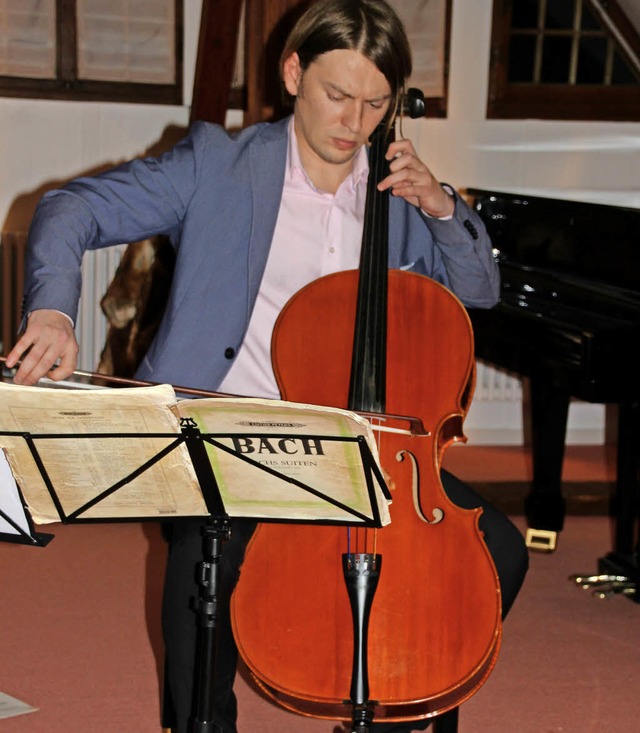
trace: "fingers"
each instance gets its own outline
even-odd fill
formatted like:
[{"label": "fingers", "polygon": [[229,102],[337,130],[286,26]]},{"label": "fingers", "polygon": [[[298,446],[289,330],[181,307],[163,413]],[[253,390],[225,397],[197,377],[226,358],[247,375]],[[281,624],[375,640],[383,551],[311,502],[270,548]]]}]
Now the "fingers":
[{"label": "fingers", "polygon": [[410,140],[399,140],[391,143],[386,154],[386,158],[391,161],[389,167],[390,173],[378,186],[379,191],[390,190],[391,194],[403,198],[413,205],[419,207],[433,217],[447,217],[454,213],[454,201],[442,188],[429,169],[417,156]]},{"label": "fingers", "polygon": [[417,190],[433,184],[434,179],[426,165],[417,157],[410,141],[401,139],[390,144],[386,157],[390,162],[389,167],[390,173],[378,186],[380,191],[391,189],[393,194],[403,196],[410,195],[417,196]]},{"label": "fingers", "polygon": [[77,362],[78,346],[71,322],[65,315],[56,311],[38,310],[31,314],[25,331],[7,357],[6,364],[10,368],[21,362],[13,378],[16,384],[32,385],[45,375],[56,381],[66,378],[75,370]]},{"label": "fingers", "polygon": [[415,157],[415,150],[412,141],[406,138],[403,138],[392,141],[389,145],[386,155],[387,160],[391,160],[398,157],[403,154],[413,154]]}]

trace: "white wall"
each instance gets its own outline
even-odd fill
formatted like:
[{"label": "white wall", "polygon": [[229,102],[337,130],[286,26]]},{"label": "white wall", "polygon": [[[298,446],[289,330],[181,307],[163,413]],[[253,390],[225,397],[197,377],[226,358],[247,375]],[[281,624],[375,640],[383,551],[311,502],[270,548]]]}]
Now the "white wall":
[{"label": "white wall", "polygon": [[485,120],[491,24],[491,0],[454,0],[453,8],[448,119],[413,123],[420,148],[439,176],[450,178],[458,187],[472,186],[523,192],[640,207],[640,123],[630,123],[523,120]]},{"label": "white wall", "polygon": [[[188,104],[181,106],[86,103],[0,98],[0,223],[4,229],[17,229],[28,223],[34,202],[43,188],[87,171],[113,164],[141,154],[158,143],[169,126],[183,126],[188,122],[189,112]],[[190,101],[197,41],[201,0],[184,0],[185,16],[185,54],[184,73],[185,99]]]},{"label": "white wall", "polygon": [[[429,163],[436,175],[458,187],[492,188],[640,207],[640,123],[609,123],[524,120],[511,122],[485,119],[492,0],[453,0],[453,11],[448,118],[405,122],[404,132],[413,138],[423,159]],[[185,0],[185,106],[159,106],[60,102],[0,98],[0,222],[4,229],[16,230],[26,227],[35,202],[44,188],[78,174],[144,153],[188,122],[201,0]],[[494,403],[476,399],[466,424],[471,441],[520,442],[521,436],[520,404],[512,398]],[[602,442],[604,407],[578,404],[571,408],[569,442]]]},{"label": "white wall", "polygon": [[[640,208],[640,123],[613,123],[527,120],[511,121],[485,119],[488,78],[492,0],[453,0],[453,12],[448,117],[444,120],[415,121],[405,125],[405,133],[414,138],[420,152],[437,176],[460,188],[472,187],[519,192]],[[464,428],[472,443],[518,443],[522,441],[522,413],[516,390],[511,390],[511,396],[503,400],[474,400]],[[573,401],[570,408],[567,443],[603,443],[605,438],[605,407]],[[490,380],[493,375],[480,373],[479,377]]]}]

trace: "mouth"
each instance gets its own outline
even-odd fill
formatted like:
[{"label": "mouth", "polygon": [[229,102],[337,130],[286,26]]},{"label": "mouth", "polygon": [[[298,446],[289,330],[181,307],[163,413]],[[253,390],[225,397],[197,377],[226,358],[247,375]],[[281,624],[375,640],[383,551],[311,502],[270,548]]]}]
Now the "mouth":
[{"label": "mouth", "polygon": [[333,143],[338,150],[345,151],[350,151],[357,147],[358,144],[357,141],[340,138],[333,138]]}]

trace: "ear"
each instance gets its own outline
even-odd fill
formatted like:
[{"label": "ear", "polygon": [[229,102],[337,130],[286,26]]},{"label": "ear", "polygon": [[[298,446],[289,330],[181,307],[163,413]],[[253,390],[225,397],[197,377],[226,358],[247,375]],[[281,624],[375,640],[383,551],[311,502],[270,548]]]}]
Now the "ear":
[{"label": "ear", "polygon": [[299,85],[302,73],[299,57],[296,51],[286,58],[283,64],[283,82],[288,93],[292,96],[297,96]]}]

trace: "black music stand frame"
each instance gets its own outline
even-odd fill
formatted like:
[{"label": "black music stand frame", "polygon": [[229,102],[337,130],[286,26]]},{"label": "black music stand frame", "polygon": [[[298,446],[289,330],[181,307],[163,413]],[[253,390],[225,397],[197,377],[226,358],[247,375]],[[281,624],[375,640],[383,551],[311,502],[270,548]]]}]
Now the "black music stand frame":
[{"label": "black music stand frame", "polygon": [[26,531],[6,512],[0,507],[0,518],[12,527],[16,533],[4,532],[0,532],[0,542],[4,542],[29,545],[39,547],[45,547],[53,538],[53,534],[42,533],[36,532],[30,516],[22,503],[25,510],[25,516],[28,522],[28,527],[29,531]]}]

